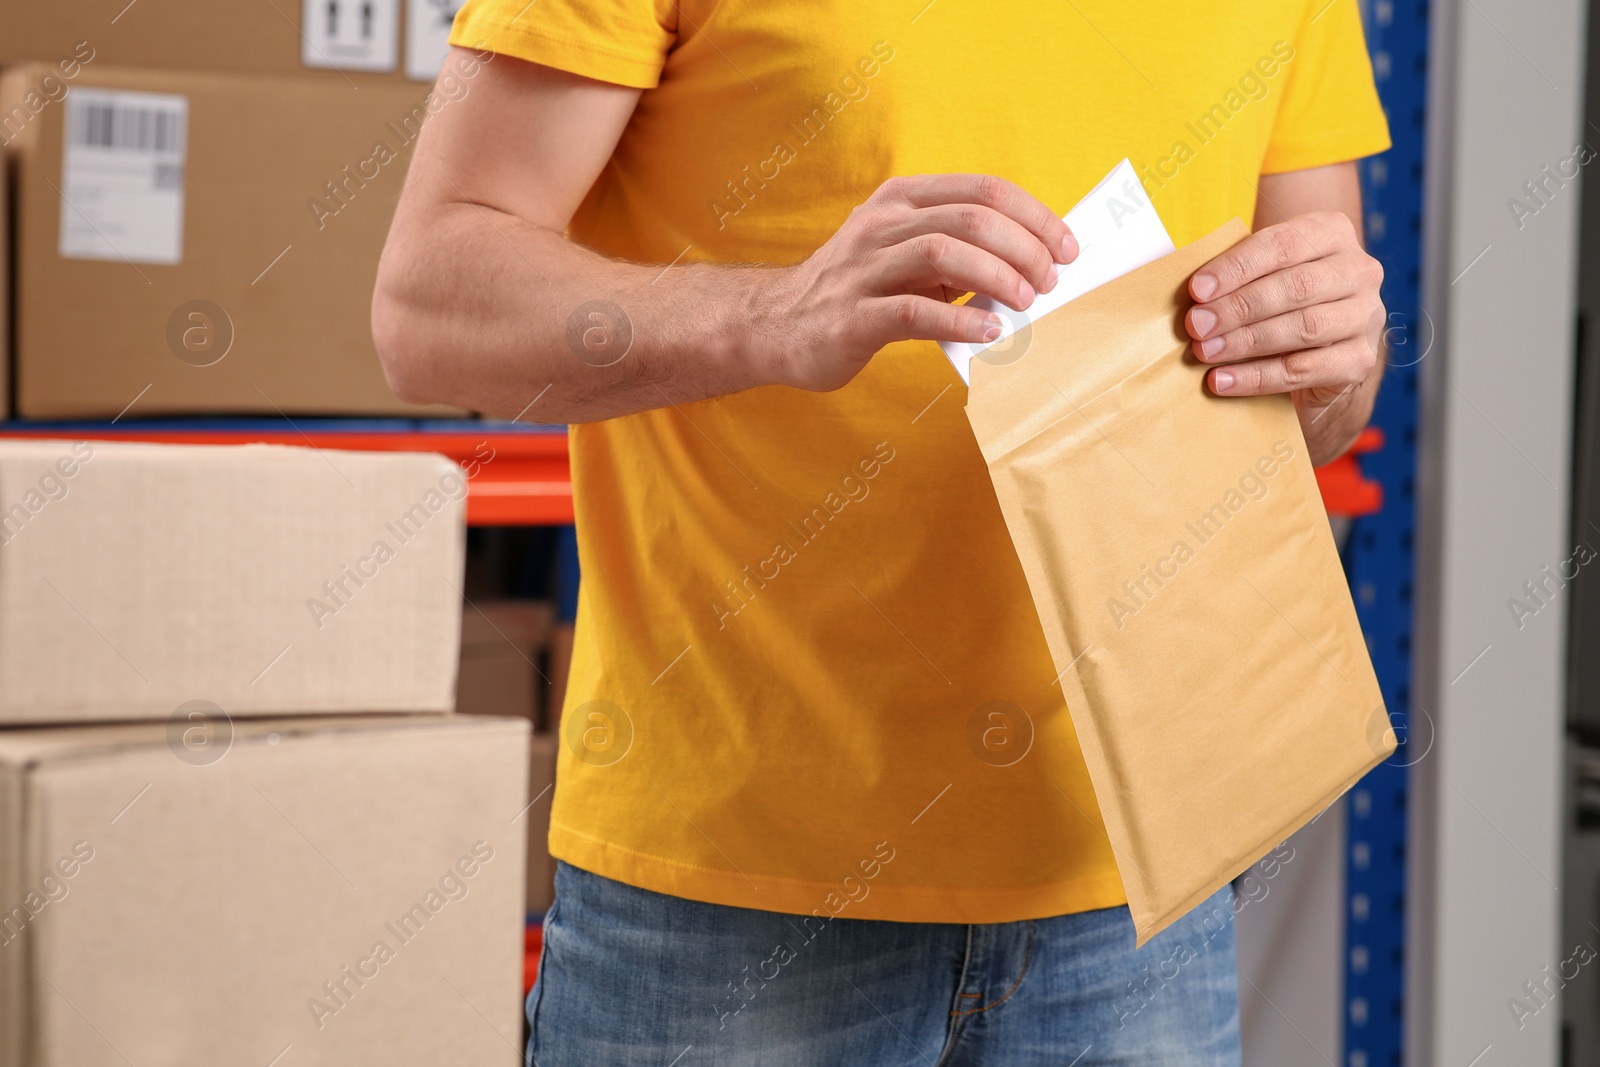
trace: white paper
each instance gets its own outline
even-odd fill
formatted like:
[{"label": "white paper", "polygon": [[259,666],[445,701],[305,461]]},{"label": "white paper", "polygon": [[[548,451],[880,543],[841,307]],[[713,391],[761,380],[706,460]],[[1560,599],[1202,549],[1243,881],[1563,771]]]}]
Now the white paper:
[{"label": "white paper", "polygon": [[465,0],[408,0],[405,60],[405,74],[410,79],[430,82],[437,78],[449,50],[449,36],[455,15]]},{"label": "white paper", "polygon": [[1063,217],[1079,244],[1079,255],[1073,263],[1061,266],[1058,283],[1051,292],[1038,295],[1030,308],[1019,312],[987,297],[975,296],[967,306],[994,312],[1004,321],[1000,338],[988,344],[941,342],[941,347],[964,381],[970,383],[970,361],[982,352],[1005,341],[1043,315],[1112,280],[1175,251],[1175,247],[1128,160],[1124,159],[1100,183]]},{"label": "white paper", "polygon": [[307,67],[372,72],[393,71],[397,66],[399,29],[399,0],[303,0],[301,31],[303,65]]},{"label": "white paper", "polygon": [[77,88],[68,95],[62,165],[59,253],[63,258],[109,260],[166,265],[178,265],[182,259],[187,120],[187,98],[181,95]]}]

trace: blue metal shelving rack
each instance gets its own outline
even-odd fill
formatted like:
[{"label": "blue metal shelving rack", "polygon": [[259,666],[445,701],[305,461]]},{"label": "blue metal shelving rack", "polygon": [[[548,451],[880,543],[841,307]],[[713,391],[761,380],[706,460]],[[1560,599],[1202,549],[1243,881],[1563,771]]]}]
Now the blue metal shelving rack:
[{"label": "blue metal shelving rack", "polygon": [[1347,900],[1344,972],[1344,1067],[1399,1067],[1403,1062],[1408,764],[1421,757],[1432,740],[1432,721],[1411,703],[1416,459],[1420,364],[1432,346],[1433,330],[1421,306],[1422,227],[1429,19],[1429,0],[1372,0],[1365,10],[1367,34],[1380,95],[1390,124],[1394,148],[1362,164],[1369,249],[1384,265],[1391,362],[1372,422],[1386,433],[1385,448],[1362,459],[1365,474],[1383,485],[1384,506],[1378,514],[1357,520],[1345,555],[1357,607],[1392,720],[1402,743],[1395,756],[1368,775],[1348,796]]}]

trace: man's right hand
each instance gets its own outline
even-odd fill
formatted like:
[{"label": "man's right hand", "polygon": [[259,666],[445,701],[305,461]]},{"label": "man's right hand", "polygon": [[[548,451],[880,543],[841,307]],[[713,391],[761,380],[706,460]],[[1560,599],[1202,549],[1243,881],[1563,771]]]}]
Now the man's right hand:
[{"label": "man's right hand", "polygon": [[[664,268],[601,256],[564,235],[573,214],[610,159],[640,96],[640,90],[599,82],[507,57],[482,57],[454,48],[439,79],[449,103],[430,116],[417,143],[379,271],[373,306],[374,339],[392,390],[405,401],[450,403],[500,416],[569,423],[596,421],[776,384],[828,391],[847,384],[885,344],[908,339],[981,343],[1001,328],[997,316],[951,303],[972,290],[1020,311],[1055,284],[1052,263],[1069,263],[1079,250],[1066,225],[1048,207],[1007,180],[975,175],[904,176],[884,182],[809,259],[790,267],[685,262]],[[593,304],[606,309],[625,344],[601,357],[573,339],[594,316]]]},{"label": "man's right hand", "polygon": [[847,384],[883,345],[909,339],[982,343],[998,339],[1003,324],[996,314],[950,303],[971,291],[1018,310],[1026,309],[1040,292],[1049,292],[1056,283],[1056,266],[1075,260],[1079,248],[1068,227],[1051,209],[1013,183],[989,175],[947,174],[888,179],[813,256],[796,266],[777,270],[751,294],[756,343],[768,352],[774,382],[812,390],[832,390]]}]

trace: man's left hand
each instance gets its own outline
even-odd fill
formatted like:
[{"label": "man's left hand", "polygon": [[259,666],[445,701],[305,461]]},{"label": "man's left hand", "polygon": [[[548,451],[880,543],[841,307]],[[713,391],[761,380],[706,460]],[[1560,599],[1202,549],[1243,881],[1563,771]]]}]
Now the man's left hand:
[{"label": "man's left hand", "polygon": [[1379,361],[1386,314],[1378,291],[1384,273],[1378,261],[1364,252],[1354,225],[1343,212],[1323,211],[1298,216],[1256,232],[1201,268],[1190,279],[1190,292],[1196,303],[1184,318],[1197,360],[1217,366],[1206,374],[1212,392],[1227,397],[1290,392],[1312,451],[1343,420],[1322,417],[1373,378]]}]

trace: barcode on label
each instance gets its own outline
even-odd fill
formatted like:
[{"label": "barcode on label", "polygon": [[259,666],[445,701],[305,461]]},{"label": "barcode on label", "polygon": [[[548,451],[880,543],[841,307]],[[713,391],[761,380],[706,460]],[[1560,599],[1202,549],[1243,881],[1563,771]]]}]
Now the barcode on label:
[{"label": "barcode on label", "polygon": [[91,147],[138,152],[175,153],[182,150],[182,139],[185,115],[178,109],[132,106],[111,101],[86,101],[81,106],[80,121],[75,124],[76,143]]},{"label": "barcode on label", "polygon": [[68,96],[62,164],[59,253],[62,257],[170,265],[182,263],[183,228],[189,104],[185,95],[79,87]]}]

